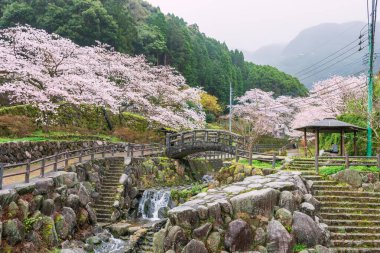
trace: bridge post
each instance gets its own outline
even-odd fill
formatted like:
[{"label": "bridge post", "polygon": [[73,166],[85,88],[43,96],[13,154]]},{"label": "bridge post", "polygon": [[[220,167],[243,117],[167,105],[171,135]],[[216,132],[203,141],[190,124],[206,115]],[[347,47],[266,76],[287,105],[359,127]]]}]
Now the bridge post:
[{"label": "bridge post", "polygon": [[276,163],[276,155],[277,154],[273,153],[272,165],[272,169],[275,169]]},{"label": "bridge post", "polygon": [[0,191],[2,189],[3,181],[3,176],[4,168],[4,164],[2,163],[0,163]]}]

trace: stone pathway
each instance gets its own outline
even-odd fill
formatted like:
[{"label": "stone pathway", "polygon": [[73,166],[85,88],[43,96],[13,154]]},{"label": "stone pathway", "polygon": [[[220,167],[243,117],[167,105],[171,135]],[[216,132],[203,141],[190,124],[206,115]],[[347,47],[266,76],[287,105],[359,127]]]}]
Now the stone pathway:
[{"label": "stone pathway", "polygon": [[301,171],[304,179],[313,181],[313,193],[315,198],[321,202],[321,206],[320,215],[324,223],[326,223],[331,234],[331,243],[330,248],[335,252],[380,252],[380,193],[372,192],[360,192],[348,186],[340,184],[335,181],[327,180],[316,174],[311,160],[299,159],[293,161],[288,168],[292,170]]},{"label": "stone pathway", "polygon": [[111,217],[113,208],[112,208],[115,198],[117,191],[117,185],[119,184],[119,180],[121,175],[124,171],[124,167],[125,165],[123,156],[119,158],[115,158],[112,162],[108,171],[106,171],[104,175],[99,198],[95,206],[96,213],[98,222],[101,223],[106,223],[111,221]]}]

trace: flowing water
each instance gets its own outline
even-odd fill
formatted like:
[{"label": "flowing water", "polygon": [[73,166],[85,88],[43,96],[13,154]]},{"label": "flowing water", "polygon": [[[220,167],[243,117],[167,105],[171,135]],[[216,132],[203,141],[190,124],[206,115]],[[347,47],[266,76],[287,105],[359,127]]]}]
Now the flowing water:
[{"label": "flowing water", "polygon": [[141,218],[146,219],[158,220],[159,219],[164,218],[163,215],[169,208],[171,204],[170,191],[166,190],[145,190],[139,204],[138,212],[141,217]]},{"label": "flowing water", "polygon": [[97,253],[119,253],[124,252],[123,249],[125,248],[126,242],[120,239],[117,239],[112,236],[111,237],[108,242],[103,242],[94,249],[94,252]]}]

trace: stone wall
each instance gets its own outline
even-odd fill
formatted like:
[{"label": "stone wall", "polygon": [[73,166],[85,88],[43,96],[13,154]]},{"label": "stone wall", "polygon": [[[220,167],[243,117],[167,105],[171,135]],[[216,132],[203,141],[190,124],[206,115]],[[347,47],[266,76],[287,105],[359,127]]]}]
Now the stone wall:
[{"label": "stone wall", "polygon": [[362,190],[369,191],[374,191],[379,192],[380,190],[379,173],[377,172],[360,172],[355,170],[349,169],[345,169],[331,176],[332,179],[342,183],[346,183],[348,184],[354,188],[362,188]]},{"label": "stone wall", "polygon": [[96,214],[93,209],[93,205],[99,195],[98,193],[101,187],[102,175],[108,169],[113,158],[106,158],[70,167],[70,171],[49,173],[46,178],[42,178],[30,183],[17,185],[12,189],[0,190],[0,228],[1,242],[0,252],[43,252],[43,249],[50,249],[59,246],[64,245],[66,240],[79,240],[83,241],[93,234],[93,227],[97,222]]},{"label": "stone wall", "polygon": [[[108,144],[110,143],[99,141],[42,141],[40,142],[14,142],[4,143],[0,144],[0,163],[13,163],[24,162],[28,159],[34,160],[66,151],[84,149],[82,148],[99,147],[104,144]],[[122,145],[121,143],[119,149],[123,149]]]},{"label": "stone wall", "polygon": [[293,248],[296,244],[311,248],[315,247],[326,250],[322,245],[329,244],[329,233],[326,229],[327,225],[319,222],[318,211],[320,204],[311,194],[299,174],[290,172],[278,172],[278,173],[266,176],[258,175],[247,177],[242,181],[210,190],[205,193],[200,193],[187,202],[169,211],[169,220],[164,228],[155,234],[153,242],[155,252],[203,252],[227,252],[244,251],[293,253]]}]

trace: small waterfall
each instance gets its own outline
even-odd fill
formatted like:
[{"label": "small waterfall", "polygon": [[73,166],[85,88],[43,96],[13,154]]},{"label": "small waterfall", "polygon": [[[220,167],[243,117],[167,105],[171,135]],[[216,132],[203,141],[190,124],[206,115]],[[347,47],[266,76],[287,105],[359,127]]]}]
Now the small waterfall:
[{"label": "small waterfall", "polygon": [[112,236],[111,236],[107,242],[103,242],[99,245],[95,247],[94,252],[97,253],[117,253],[124,252],[123,250],[126,244],[126,242],[120,239],[117,239]]},{"label": "small waterfall", "polygon": [[144,219],[148,219],[157,220],[163,218],[166,211],[168,210],[171,203],[170,192],[166,190],[145,190],[139,204],[138,212],[140,216]]}]

